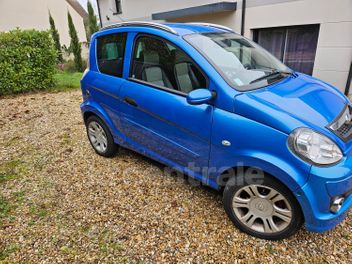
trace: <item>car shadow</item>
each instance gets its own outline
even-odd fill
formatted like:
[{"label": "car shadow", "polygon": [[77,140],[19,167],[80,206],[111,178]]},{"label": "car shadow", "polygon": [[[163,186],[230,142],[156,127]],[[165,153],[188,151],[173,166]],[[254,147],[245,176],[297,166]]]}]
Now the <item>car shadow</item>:
[{"label": "car shadow", "polygon": [[186,174],[176,170],[164,164],[146,156],[135,151],[124,147],[120,147],[119,153],[117,154],[117,158],[122,158],[126,155],[131,155],[139,160],[144,161],[151,165],[156,167],[163,172],[163,176],[170,177],[178,177],[178,179],[182,179],[185,185],[191,187],[196,187],[217,199],[218,200],[222,200],[223,189],[219,190],[216,190],[208,186]]}]

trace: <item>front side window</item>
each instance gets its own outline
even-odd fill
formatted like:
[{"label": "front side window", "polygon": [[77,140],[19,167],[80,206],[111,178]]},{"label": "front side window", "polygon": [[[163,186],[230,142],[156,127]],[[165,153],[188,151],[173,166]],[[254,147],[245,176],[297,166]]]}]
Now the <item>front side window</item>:
[{"label": "front side window", "polygon": [[191,34],[184,37],[187,41],[208,59],[208,60],[231,86],[241,91],[246,91],[266,86],[283,78],[292,73],[291,70],[272,55],[253,42],[239,35],[232,33],[206,33],[204,34]]},{"label": "front side window", "polygon": [[97,56],[99,71],[106,74],[118,77],[122,77],[123,67],[125,48],[127,33],[120,33],[116,34],[113,34],[100,37],[97,40]]},{"label": "front side window", "polygon": [[134,79],[140,80],[151,85],[171,89],[183,93],[187,93],[195,89],[202,88],[206,88],[206,79],[202,73],[195,64],[192,59],[176,46],[162,39],[150,36],[144,36],[144,35],[137,38],[135,45],[135,49],[132,64],[131,77]]}]

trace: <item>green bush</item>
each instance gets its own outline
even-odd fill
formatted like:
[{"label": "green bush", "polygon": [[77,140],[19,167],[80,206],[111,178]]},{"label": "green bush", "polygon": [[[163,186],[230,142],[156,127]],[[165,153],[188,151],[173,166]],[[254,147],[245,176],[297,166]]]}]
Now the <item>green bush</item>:
[{"label": "green bush", "polygon": [[0,95],[10,94],[30,91],[34,91],[52,88],[55,84],[54,76],[57,58],[57,54],[49,31],[23,30],[17,29],[12,31],[0,33]]}]

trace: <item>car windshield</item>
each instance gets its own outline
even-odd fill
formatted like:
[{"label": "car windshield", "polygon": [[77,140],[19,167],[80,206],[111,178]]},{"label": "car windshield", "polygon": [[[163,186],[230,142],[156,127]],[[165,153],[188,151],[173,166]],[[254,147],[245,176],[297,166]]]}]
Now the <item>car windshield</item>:
[{"label": "car windshield", "polygon": [[227,82],[230,85],[234,88],[241,91],[247,91],[263,87],[278,81],[293,73],[291,70],[268,52],[255,43],[235,33],[207,33],[203,34],[191,34],[184,37],[186,41],[199,51],[216,69]]}]

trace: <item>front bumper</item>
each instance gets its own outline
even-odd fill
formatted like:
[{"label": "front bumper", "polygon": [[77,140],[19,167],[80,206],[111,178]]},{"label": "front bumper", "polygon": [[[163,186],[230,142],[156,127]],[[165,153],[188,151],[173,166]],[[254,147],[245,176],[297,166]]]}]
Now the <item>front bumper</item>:
[{"label": "front bumper", "polygon": [[[305,219],[305,223],[307,230],[315,232],[323,232],[331,229],[341,222],[346,216],[352,204],[352,197],[351,193],[352,187],[352,156],[350,155],[347,157],[337,165],[330,167],[318,167],[312,166],[308,182],[299,190],[294,193],[301,206]],[[345,200],[340,210],[336,213],[331,212],[330,209],[332,198],[341,195],[345,195]]]}]

